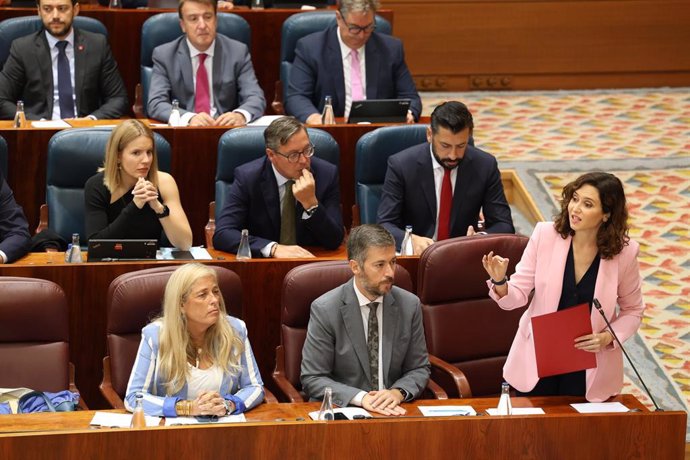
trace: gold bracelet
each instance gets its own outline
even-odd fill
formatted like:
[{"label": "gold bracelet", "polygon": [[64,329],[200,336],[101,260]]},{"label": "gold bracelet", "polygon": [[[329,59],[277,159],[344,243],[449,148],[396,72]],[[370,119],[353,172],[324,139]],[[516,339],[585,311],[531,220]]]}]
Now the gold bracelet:
[{"label": "gold bracelet", "polygon": [[177,416],[183,416],[183,405],[184,401],[182,400],[178,400],[175,405],[175,409]]}]

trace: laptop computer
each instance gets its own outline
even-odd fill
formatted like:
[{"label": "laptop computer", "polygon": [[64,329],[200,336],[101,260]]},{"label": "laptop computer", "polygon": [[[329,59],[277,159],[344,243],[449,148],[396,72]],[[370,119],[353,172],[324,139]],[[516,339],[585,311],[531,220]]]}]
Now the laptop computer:
[{"label": "laptop computer", "polygon": [[156,255],[158,248],[158,240],[142,239],[90,239],[88,246],[87,262],[94,262],[126,261],[137,260],[147,260],[156,259]]},{"label": "laptop computer", "polygon": [[353,101],[348,119],[348,123],[358,123],[362,122],[377,123],[402,123],[406,122],[407,113],[411,103],[410,99],[373,99],[365,100]]}]

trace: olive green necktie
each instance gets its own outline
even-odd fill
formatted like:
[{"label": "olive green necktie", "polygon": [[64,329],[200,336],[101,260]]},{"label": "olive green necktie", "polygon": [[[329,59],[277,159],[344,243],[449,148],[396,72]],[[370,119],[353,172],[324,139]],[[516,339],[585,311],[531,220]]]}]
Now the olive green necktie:
[{"label": "olive green necktie", "polygon": [[294,182],[293,180],[288,180],[285,184],[285,192],[282,209],[281,216],[280,238],[279,243],[282,245],[296,245],[295,210],[295,200],[292,189]]}]

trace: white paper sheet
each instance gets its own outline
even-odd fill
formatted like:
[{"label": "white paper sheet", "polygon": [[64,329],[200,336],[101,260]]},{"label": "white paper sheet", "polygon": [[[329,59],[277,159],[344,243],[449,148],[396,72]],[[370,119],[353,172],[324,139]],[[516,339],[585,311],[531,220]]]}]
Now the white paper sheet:
[{"label": "white paper sheet", "polygon": [[630,410],[620,402],[605,402],[603,403],[584,403],[570,404],[574,409],[581,413],[604,413],[627,412]]},{"label": "white paper sheet", "polygon": [[[189,251],[190,251],[195,260],[212,260],[211,256],[205,248],[201,247],[191,247]],[[158,249],[156,256],[156,260],[174,260],[173,252],[178,251],[176,248],[163,247]]]},{"label": "white paper sheet", "polygon": [[[129,428],[131,424],[132,414],[123,414],[104,412],[96,412],[90,423],[91,426],[110,427]],[[160,422],[160,417],[150,416],[145,416],[146,426],[149,427],[158,426]]]},{"label": "white paper sheet", "polygon": [[60,119],[61,120],[50,120],[32,121],[31,126],[35,128],[71,128],[72,126],[65,121]]},{"label": "white paper sheet", "polygon": [[266,126],[270,125],[273,121],[279,118],[283,117],[283,115],[266,115],[258,118],[248,124],[248,126]]},{"label": "white paper sheet", "polygon": [[[541,415],[546,413],[540,408],[518,408],[512,407],[512,415]],[[498,416],[498,408],[489,408],[486,412],[492,416]]]},{"label": "white paper sheet", "polygon": [[[355,417],[353,416],[359,415],[365,417],[372,417],[370,413],[364,409],[359,407],[347,407],[343,408],[335,408],[333,413],[340,413],[346,416],[350,421]],[[310,418],[313,420],[317,420],[319,412],[318,410],[309,413]]]},{"label": "white paper sheet", "polygon": [[423,415],[428,417],[435,416],[461,416],[468,415],[472,416],[476,415],[476,411],[474,410],[472,406],[466,405],[450,405],[446,406],[419,406],[418,408]]},{"label": "white paper sheet", "polygon": [[172,417],[166,418],[165,422],[165,426],[187,425],[206,424],[218,424],[239,423],[246,422],[245,414],[238,414],[236,415],[232,415],[221,417],[212,421],[208,421],[200,420],[194,417]]}]

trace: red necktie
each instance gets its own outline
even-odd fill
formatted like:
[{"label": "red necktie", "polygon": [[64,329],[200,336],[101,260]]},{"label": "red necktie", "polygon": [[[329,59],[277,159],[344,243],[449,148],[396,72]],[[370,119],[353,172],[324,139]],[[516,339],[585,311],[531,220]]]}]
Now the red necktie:
[{"label": "red necktie", "polygon": [[450,235],[450,220],[452,200],[452,187],[450,174],[452,170],[448,169],[444,169],[444,176],[442,182],[438,224],[437,239],[439,241],[448,239]]},{"label": "red necktie", "polygon": [[204,112],[210,114],[210,102],[208,76],[204,63],[207,56],[204,52],[198,55],[199,59],[199,65],[197,70],[196,79],[195,104],[194,109],[195,113],[199,113]]}]

